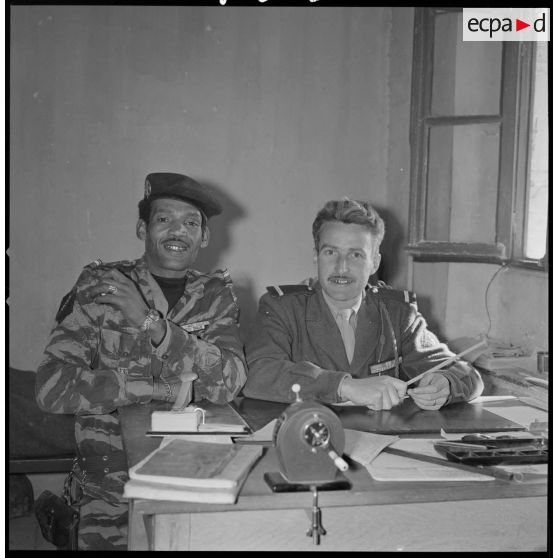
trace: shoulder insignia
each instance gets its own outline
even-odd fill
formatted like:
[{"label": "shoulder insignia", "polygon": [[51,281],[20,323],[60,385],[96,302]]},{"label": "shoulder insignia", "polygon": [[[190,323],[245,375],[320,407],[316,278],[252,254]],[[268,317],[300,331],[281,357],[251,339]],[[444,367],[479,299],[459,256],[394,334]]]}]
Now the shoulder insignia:
[{"label": "shoulder insignia", "polygon": [[238,298],[234,289],[233,281],[230,273],[227,268],[223,268],[225,269],[220,269],[214,272],[215,275],[218,275],[219,279],[221,279],[226,287],[228,288],[231,294],[235,304],[238,306]]},{"label": "shoulder insignia", "polygon": [[377,294],[385,299],[397,300],[398,301],[410,304],[416,304],[417,298],[415,293],[411,291],[394,289],[385,283],[380,281],[376,284],[372,284],[368,283],[367,288],[367,292]]},{"label": "shoulder insignia", "polygon": [[225,267],[224,269],[219,269],[213,272],[213,275],[215,275],[219,276],[223,280],[226,285],[229,285],[233,283],[230,273]]},{"label": "shoulder insignia", "polygon": [[302,293],[309,294],[315,292],[310,286],[303,284],[296,284],[294,285],[276,285],[267,287],[267,291],[270,295],[275,297],[279,297],[283,296],[287,294],[297,294]]},{"label": "shoulder insignia", "polygon": [[74,288],[63,297],[61,302],[57,313],[55,318],[57,323],[60,324],[64,319],[67,316],[72,312],[77,290],[75,286]]},{"label": "shoulder insignia", "polygon": [[90,269],[95,269],[99,267],[104,264],[103,263],[102,260],[99,258],[90,263],[83,267]]}]

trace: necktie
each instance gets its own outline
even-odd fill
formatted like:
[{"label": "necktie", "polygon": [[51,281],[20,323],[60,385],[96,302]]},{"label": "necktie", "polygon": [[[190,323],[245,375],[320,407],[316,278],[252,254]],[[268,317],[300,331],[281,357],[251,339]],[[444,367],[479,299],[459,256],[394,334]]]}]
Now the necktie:
[{"label": "necktie", "polygon": [[355,343],[355,333],[352,324],[350,323],[350,319],[353,313],[352,309],[338,311],[337,318],[337,322],[341,333],[349,363],[351,363],[353,358]]}]

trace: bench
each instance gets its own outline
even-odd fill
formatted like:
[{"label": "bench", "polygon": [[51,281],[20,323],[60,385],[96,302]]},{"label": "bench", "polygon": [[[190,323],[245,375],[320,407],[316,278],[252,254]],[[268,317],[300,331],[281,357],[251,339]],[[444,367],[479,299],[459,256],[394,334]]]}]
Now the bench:
[{"label": "bench", "polygon": [[75,454],[74,421],[74,415],[58,415],[46,413],[40,410],[35,401],[35,372],[27,370],[21,370],[10,367],[8,379],[9,406],[8,431],[9,450],[8,463],[8,474],[57,473],[65,473],[70,471]]}]

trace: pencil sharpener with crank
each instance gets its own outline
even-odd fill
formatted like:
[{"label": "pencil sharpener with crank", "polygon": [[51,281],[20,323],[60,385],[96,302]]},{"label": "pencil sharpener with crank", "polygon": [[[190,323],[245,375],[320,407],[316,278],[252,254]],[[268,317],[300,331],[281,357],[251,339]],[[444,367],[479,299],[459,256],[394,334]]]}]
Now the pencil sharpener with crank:
[{"label": "pencil sharpener with crank", "polygon": [[300,387],[297,383],[292,388],[296,395],[296,401],[287,408],[277,420],[273,435],[273,444],[277,452],[280,471],[289,483],[316,485],[334,480],[338,469],[342,471],[347,470],[348,466],[341,456],[344,450],[345,440],[344,431],[340,420],[334,412],[313,400],[302,401],[298,394]]}]

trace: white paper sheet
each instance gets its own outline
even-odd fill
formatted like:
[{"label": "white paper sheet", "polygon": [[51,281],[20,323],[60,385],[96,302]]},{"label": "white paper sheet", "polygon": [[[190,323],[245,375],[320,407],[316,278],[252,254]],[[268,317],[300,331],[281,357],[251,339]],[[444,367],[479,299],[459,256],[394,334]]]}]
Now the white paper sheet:
[{"label": "white paper sheet", "polygon": [[369,463],[386,447],[400,439],[397,436],[383,435],[358,431],[350,429],[344,429],[345,435],[345,449],[344,453],[359,463],[365,465]]},{"label": "white paper sheet", "polygon": [[548,413],[542,410],[532,407],[524,405],[517,405],[519,406],[501,407],[484,407],[485,410],[512,421],[526,428],[529,428],[530,424],[536,420],[543,421],[548,421]]},{"label": "white paper sheet", "polygon": [[[490,481],[495,479],[489,476],[431,463],[387,453],[382,453],[365,467],[374,480],[385,481]],[[443,459],[441,455],[433,448],[433,439],[398,439],[391,447],[414,453]]]}]

